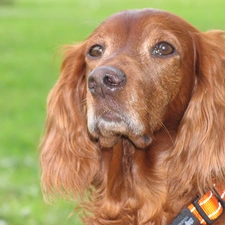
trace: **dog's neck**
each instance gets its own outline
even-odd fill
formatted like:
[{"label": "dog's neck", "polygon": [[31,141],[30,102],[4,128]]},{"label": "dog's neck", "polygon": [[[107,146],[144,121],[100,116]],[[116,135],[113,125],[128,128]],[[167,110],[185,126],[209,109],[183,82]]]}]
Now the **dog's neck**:
[{"label": "dog's neck", "polygon": [[132,189],[133,177],[133,172],[132,172],[134,164],[133,159],[134,161],[135,148],[131,142],[128,139],[122,138],[120,142],[115,145],[112,150],[112,152],[110,164],[108,170],[108,190],[111,190],[111,193],[109,193],[113,199],[118,199],[116,200],[121,201],[122,196],[126,198],[132,196],[127,196],[126,197],[127,193],[132,193]]}]

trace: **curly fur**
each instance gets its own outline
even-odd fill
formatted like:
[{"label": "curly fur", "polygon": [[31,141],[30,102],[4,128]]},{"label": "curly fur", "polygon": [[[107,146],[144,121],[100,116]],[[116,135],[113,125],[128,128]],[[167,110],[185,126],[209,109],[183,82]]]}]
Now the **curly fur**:
[{"label": "curly fur", "polygon": [[[66,51],[59,80],[52,90],[48,98],[46,132],[41,147],[42,182],[44,195],[58,193],[63,196],[75,199],[86,194],[85,190],[91,191],[90,200],[86,202],[84,208],[92,213],[84,218],[85,224],[98,225],[102,224],[159,225],[168,225],[180,210],[197,196],[212,188],[214,183],[225,186],[225,45],[224,32],[218,31],[201,32],[182,19],[170,13],[149,9],[137,11],[127,11],[115,14],[104,22],[83,42],[75,46],[69,46]],[[121,91],[108,97],[107,101],[94,97],[90,92],[87,86],[88,75],[95,69],[104,65],[114,66],[120,69],[126,74],[127,82]],[[106,129],[112,129],[108,123],[98,129],[103,129],[101,134],[94,133],[96,129],[90,130],[87,123],[105,117],[105,111],[114,113],[113,109],[124,120],[125,128],[115,123],[112,131]],[[153,57],[149,52],[158,41],[165,41],[171,43],[177,51],[176,55],[165,57]],[[99,42],[107,49],[99,59],[90,59],[87,55],[88,49]],[[223,215],[215,224],[225,224],[225,219]]]}]

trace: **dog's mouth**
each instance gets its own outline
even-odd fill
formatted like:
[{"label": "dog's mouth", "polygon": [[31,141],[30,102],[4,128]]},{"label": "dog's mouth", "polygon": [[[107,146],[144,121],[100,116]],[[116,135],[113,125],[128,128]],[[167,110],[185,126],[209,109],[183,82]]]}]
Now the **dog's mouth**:
[{"label": "dog's mouth", "polygon": [[117,113],[109,110],[106,110],[97,116],[92,116],[88,117],[88,126],[90,134],[99,142],[101,146],[109,148],[114,146],[119,142],[121,138],[125,138],[130,140],[137,148],[145,148],[151,143],[152,139],[150,135],[145,132],[143,126],[139,123],[127,115]]}]

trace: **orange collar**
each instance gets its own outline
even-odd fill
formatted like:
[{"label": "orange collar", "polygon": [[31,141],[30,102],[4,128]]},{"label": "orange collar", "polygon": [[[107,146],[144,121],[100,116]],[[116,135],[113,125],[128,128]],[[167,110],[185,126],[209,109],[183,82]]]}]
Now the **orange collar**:
[{"label": "orange collar", "polygon": [[192,203],[183,209],[181,212],[174,220],[170,225],[200,225],[198,224],[204,225],[213,224],[222,214],[224,210],[225,206],[225,190],[214,185],[214,192],[210,191],[208,192],[200,198],[198,198]]}]

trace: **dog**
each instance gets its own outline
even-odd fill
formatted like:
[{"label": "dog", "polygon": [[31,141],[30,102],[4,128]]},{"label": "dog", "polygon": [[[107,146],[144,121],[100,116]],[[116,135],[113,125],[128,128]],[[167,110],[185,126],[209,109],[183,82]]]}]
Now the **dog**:
[{"label": "dog", "polygon": [[98,225],[114,224],[119,225],[160,225],[207,224],[212,222],[216,225],[225,225],[224,201],[225,180],[225,40],[223,31],[216,30],[205,32],[200,31],[181,18],[171,13],[154,9],[145,9],[141,10],[130,10],[117,13],[107,19],[83,42],[66,48],[59,79],[49,94],[47,106],[47,117],[45,133],[41,146],[42,185],[44,196],[57,194],[74,200],[78,198],[87,213],[83,220],[85,224]]}]

